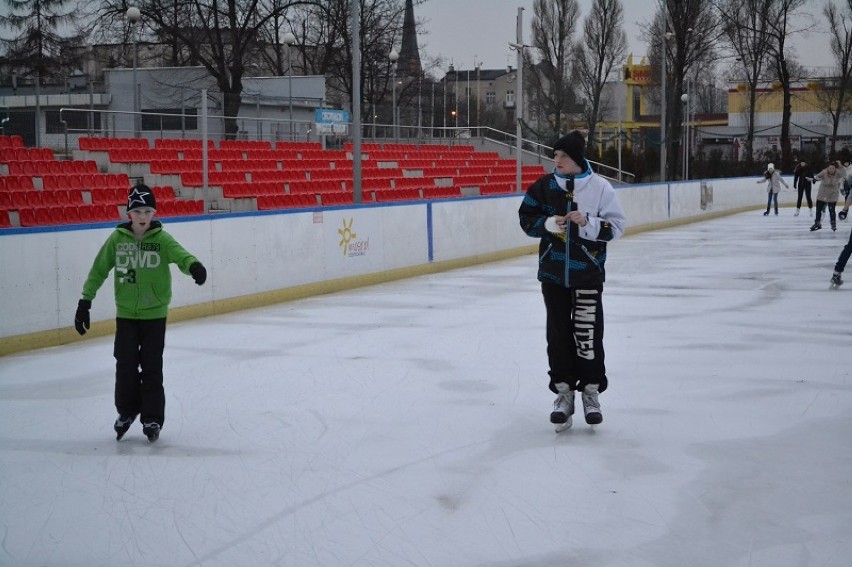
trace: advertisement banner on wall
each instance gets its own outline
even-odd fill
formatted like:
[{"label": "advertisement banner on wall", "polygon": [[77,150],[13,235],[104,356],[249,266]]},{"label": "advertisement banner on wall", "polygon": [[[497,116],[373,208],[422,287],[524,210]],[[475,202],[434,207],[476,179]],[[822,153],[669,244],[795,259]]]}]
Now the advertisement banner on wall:
[{"label": "advertisement banner on wall", "polygon": [[349,112],[344,110],[319,108],[315,110],[315,121],[317,133],[321,135],[345,135],[348,131],[350,120]]}]

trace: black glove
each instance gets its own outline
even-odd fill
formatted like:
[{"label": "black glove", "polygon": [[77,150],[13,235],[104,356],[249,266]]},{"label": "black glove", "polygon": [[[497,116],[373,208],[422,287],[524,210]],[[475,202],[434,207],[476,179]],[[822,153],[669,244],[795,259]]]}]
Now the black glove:
[{"label": "black glove", "polygon": [[74,325],[76,330],[80,335],[84,335],[90,327],[90,316],[91,300],[80,299],[75,315]]},{"label": "black glove", "polygon": [[194,262],[189,268],[190,275],[192,276],[195,281],[196,285],[202,285],[205,283],[207,276],[207,272],[204,266],[199,262]]}]

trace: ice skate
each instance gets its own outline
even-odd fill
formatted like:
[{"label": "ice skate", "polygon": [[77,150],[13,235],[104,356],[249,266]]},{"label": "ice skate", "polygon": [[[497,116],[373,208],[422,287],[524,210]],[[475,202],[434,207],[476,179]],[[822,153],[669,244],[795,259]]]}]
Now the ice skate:
[{"label": "ice skate", "polygon": [[598,398],[598,384],[588,384],[584,389],[582,393],[582,399],[584,410],[586,423],[590,425],[596,425],[601,423],[603,419]]},{"label": "ice skate", "polygon": [[553,405],[553,409],[550,415],[550,420],[552,424],[556,425],[556,432],[561,432],[571,427],[572,423],[572,416],[574,412],[574,392],[566,383],[560,383],[555,386],[559,392]]},{"label": "ice skate", "polygon": [[839,219],[842,220],[846,220],[848,215],[848,210],[844,209],[845,210],[840,211],[838,215]]},{"label": "ice skate", "polygon": [[143,424],[143,432],[148,439],[149,442],[152,443],[158,440],[161,428],[159,424],[154,422]]},{"label": "ice skate", "polygon": [[768,216],[770,211],[768,209],[767,211],[763,213],[763,216]]},{"label": "ice skate", "polygon": [[114,429],[116,433],[116,440],[121,440],[126,433],[130,428],[135,419],[135,416],[131,416],[127,417],[119,415],[114,424]]},{"label": "ice skate", "polygon": [[836,289],[840,287],[843,283],[842,277],[840,272],[834,272],[834,273],[830,281],[830,289]]},{"label": "ice skate", "polygon": [[813,223],[815,224],[811,226],[810,231],[816,231],[821,229],[822,228],[820,223],[816,222],[818,223]]},{"label": "ice skate", "polygon": [[809,217],[813,217],[813,209],[811,208],[809,208]]},{"label": "ice skate", "polygon": [[799,216],[800,210],[801,209],[797,208],[794,213],[794,216]]}]

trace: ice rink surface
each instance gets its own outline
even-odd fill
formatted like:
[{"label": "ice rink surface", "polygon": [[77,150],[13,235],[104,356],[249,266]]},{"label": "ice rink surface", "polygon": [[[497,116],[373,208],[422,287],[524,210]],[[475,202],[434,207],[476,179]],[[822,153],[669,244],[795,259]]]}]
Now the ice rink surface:
[{"label": "ice rink surface", "polygon": [[827,289],[834,262],[849,236],[850,222],[841,222],[837,233],[807,231],[813,220],[784,208],[779,218],[754,212],[624,238],[610,246],[604,297],[609,390],[600,397],[605,421],[593,431],[578,418],[572,430],[556,435],[548,419],[553,396],[547,389],[543,304],[535,277],[536,255],[169,326],[165,356],[167,415],[160,442],[148,444],[137,422],[122,442],[114,441],[112,338],[107,336],[0,359],[0,566],[133,566],[340,566],[849,567],[852,557],[852,280],[836,291]]}]

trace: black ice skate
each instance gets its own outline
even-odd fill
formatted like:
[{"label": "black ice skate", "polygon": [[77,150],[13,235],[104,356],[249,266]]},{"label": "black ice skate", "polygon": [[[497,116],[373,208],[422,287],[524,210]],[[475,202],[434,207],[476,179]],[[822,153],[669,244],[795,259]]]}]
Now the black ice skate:
[{"label": "black ice skate", "polygon": [[148,441],[152,443],[158,440],[161,428],[159,424],[154,422],[143,424],[143,432],[148,439]]},{"label": "black ice skate", "polygon": [[811,225],[810,231],[816,231],[821,229],[822,228],[820,223],[816,222],[812,227]]},{"label": "black ice skate", "polygon": [[121,440],[122,438],[130,428],[135,419],[135,416],[131,416],[127,417],[119,415],[115,422],[114,427],[116,434],[116,440]]},{"label": "black ice skate", "polygon": [[843,281],[840,272],[834,272],[834,273],[830,281],[830,289],[836,289],[842,285]]},{"label": "black ice skate", "polygon": [[842,220],[846,220],[848,215],[848,210],[844,209],[845,210],[840,211],[838,215],[839,219]]}]

